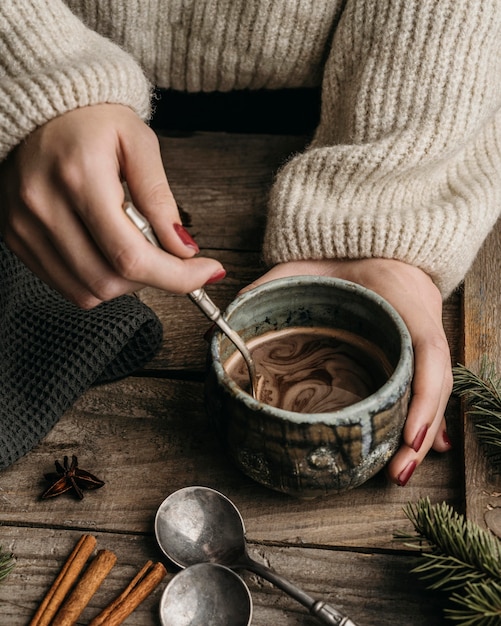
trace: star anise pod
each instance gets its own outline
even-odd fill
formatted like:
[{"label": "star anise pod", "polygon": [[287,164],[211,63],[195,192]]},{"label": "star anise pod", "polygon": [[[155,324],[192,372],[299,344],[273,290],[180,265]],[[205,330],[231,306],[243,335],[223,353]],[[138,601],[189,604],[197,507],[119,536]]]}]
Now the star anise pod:
[{"label": "star anise pod", "polygon": [[58,496],[69,491],[73,491],[79,499],[83,499],[84,495],[83,491],[97,489],[103,486],[105,483],[89,472],[78,467],[78,462],[77,458],[74,454],[70,465],[68,461],[68,456],[64,456],[63,465],[58,461],[55,461],[56,472],[44,474],[45,478],[53,484],[41,495],[42,499],[45,499]]}]

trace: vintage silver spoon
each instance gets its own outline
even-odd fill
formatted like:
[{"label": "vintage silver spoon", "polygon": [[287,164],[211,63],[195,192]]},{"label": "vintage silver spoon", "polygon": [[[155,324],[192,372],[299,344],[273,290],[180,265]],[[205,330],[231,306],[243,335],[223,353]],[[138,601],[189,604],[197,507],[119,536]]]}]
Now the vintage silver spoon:
[{"label": "vintage silver spoon", "polygon": [[[188,296],[202,311],[209,319],[217,325],[220,329],[232,342],[242,355],[246,364],[249,373],[251,394],[255,399],[257,381],[254,361],[247,346],[240,336],[225,320],[220,310],[209,297],[204,289],[200,288],[188,293]],[[144,216],[137,210],[131,202],[124,202],[124,211],[129,218],[136,226],[150,243],[160,248],[160,243],[155,235],[151,226]]]},{"label": "vintage silver spoon", "polygon": [[230,569],[222,565],[211,563],[199,563],[186,568],[173,577],[163,592],[160,604],[160,617],[162,626],[249,626],[251,622],[253,609],[251,596],[248,587],[240,577]]},{"label": "vintage silver spoon", "polygon": [[235,569],[245,569],[253,572],[277,586],[308,609],[310,613],[324,623],[333,626],[356,626],[351,619],[332,606],[321,600],[316,600],[281,576],[250,557],[247,552],[245,540],[245,530],[243,520],[237,508],[228,498],[216,490],[199,486],[191,486],[178,490],[167,497],[158,509],[155,520],[155,533],[160,548],[173,563],[184,568],[201,562],[217,563]]}]

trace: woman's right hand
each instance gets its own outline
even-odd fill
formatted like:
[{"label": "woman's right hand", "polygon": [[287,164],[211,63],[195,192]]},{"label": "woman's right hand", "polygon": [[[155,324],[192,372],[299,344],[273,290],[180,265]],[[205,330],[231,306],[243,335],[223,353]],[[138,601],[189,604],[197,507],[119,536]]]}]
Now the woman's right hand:
[{"label": "woman's right hand", "polygon": [[416,468],[432,448],[437,452],[445,452],[451,449],[444,415],[451,391],[453,382],[449,347],[442,322],[442,299],[440,293],[428,275],[421,269],[393,259],[361,259],[298,261],[279,264],[251,284],[248,289],[277,278],[299,275],[316,275],[342,278],[357,283],[374,291],[389,301],[402,317],[408,328],[413,342],[415,364],[411,400],[400,447],[387,466],[387,475],[396,485],[405,486]]},{"label": "woman's right hand", "polygon": [[[82,308],[91,308],[101,302],[148,285],[175,293],[186,293],[224,276],[224,269],[218,261],[197,256],[198,246],[182,226],[177,207],[166,178],[156,135],[133,111],[121,105],[104,104],[80,108],[53,119],[36,130],[8,156],[0,168],[0,231],[7,246],[41,279]],[[123,212],[124,197],[123,180],[127,182],[132,201],[151,224],[163,248],[159,250],[148,242]]]}]

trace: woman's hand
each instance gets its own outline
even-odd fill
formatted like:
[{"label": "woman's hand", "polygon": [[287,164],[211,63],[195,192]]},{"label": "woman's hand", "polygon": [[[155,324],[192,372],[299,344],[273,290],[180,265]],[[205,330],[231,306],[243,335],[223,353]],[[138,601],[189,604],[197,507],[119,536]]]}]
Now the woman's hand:
[{"label": "woman's hand", "polygon": [[[132,110],[120,105],[105,104],[81,108],[65,114],[43,125],[20,144],[0,167],[0,230],[6,244],[36,275],[82,308],[90,308],[104,301],[147,285],[178,293],[187,293],[225,275],[220,262],[206,258],[192,258],[198,251],[197,245],[182,226],[177,207],[166,178],[156,135]],[[126,181],[134,204],[150,222],[164,250],[153,247],[123,213],[124,192],[121,181]]]},{"label": "woman's hand", "polygon": [[418,268],[395,260],[375,259],[356,260],[329,260],[292,262],[279,264],[249,286],[251,288],[273,279],[297,275],[318,275],[342,278],[362,285],[376,292],[387,300],[399,313],[405,322],[411,334],[414,349],[415,367],[412,390],[412,397],[403,433],[403,443],[388,465],[387,472],[390,479],[403,487],[431,448],[439,452],[446,452],[451,446],[447,433],[444,414],[452,388],[452,374],[450,352],[442,322],[442,299],[438,290],[428,275]]}]

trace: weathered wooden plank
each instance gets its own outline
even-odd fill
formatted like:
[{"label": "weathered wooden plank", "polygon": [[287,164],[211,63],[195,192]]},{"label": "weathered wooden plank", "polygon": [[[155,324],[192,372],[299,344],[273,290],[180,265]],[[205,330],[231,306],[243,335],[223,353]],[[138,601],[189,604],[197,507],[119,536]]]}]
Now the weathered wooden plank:
[{"label": "weathered wooden plank", "polygon": [[160,141],[164,165],[174,196],[183,209],[183,220],[201,248],[214,249],[259,250],[265,219],[266,197],[275,172],[290,154],[299,150],[304,146],[307,138],[290,136],[211,133],[194,133],[189,135],[165,137],[161,136]]},{"label": "weathered wooden plank", "polygon": [[[404,489],[388,484],[382,474],[357,490],[316,500],[298,500],[269,490],[244,477],[227,457],[203,411],[203,383],[157,379],[130,378],[124,381],[100,387],[86,393],[34,451],[0,474],[1,523],[73,528],[83,527],[130,533],[151,532],[155,510],[169,493],[185,485],[202,484],[219,489],[235,500],[244,517],[250,540],[296,544],[363,547],[368,548],[394,548],[393,535],[395,528],[408,525],[402,510],[406,503],[425,495],[436,501],[446,500],[457,505],[461,491],[457,488],[458,460],[454,455],[431,455]],[[45,485],[43,473],[51,470],[54,459],[65,455],[77,454],[83,467],[107,482],[105,487],[89,494],[80,502],[64,496],[52,500],[38,501]]]},{"label": "weathered wooden plank", "polygon": [[[496,365],[497,371],[501,374],[501,298],[500,281],[501,259],[501,222],[498,222],[485,243],[465,280],[463,302],[464,332],[464,350],[463,363],[477,373],[484,357]],[[501,507],[499,496],[501,489],[501,478],[493,474],[486,460],[475,434],[470,420],[465,416],[464,428],[465,434],[465,461],[466,509],[468,518],[485,527],[485,512],[494,507]]]},{"label": "weathered wooden plank", "polygon": [[[438,598],[420,588],[409,573],[415,558],[408,554],[368,554],[308,548],[287,548],[249,544],[250,555],[283,575],[314,597],[328,601],[350,616],[361,626],[377,625],[382,626],[438,626],[444,623]],[[0,532],[2,544],[17,555],[17,565],[10,577],[0,587],[0,623],[11,626],[26,626],[80,535],[82,530],[3,527]],[[117,556],[117,563],[92,599],[79,620],[78,624],[86,624],[119,593],[147,559],[161,560],[161,556],[151,535],[127,535],[93,532],[98,541],[97,548],[112,550]],[[319,623],[309,616],[303,607],[266,582],[244,571],[243,576],[249,586],[254,604],[253,626],[301,624],[305,626],[314,626]],[[168,574],[164,581],[126,621],[132,626],[158,626],[158,605],[162,591],[177,570],[167,562]]]}]

